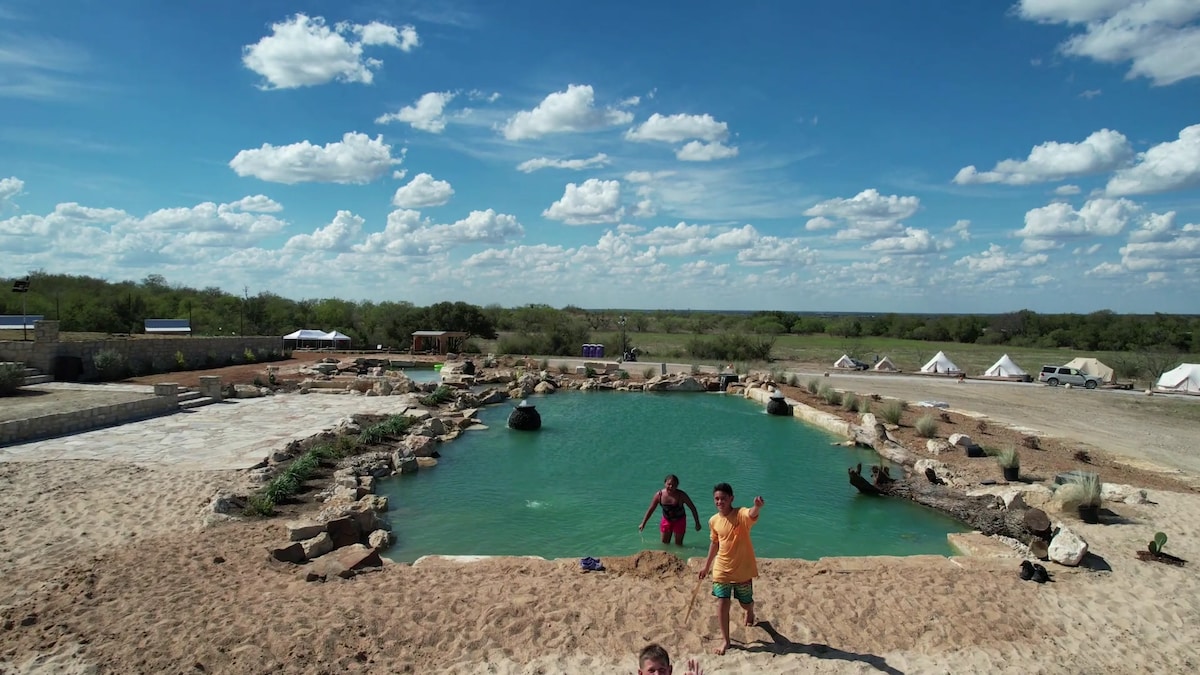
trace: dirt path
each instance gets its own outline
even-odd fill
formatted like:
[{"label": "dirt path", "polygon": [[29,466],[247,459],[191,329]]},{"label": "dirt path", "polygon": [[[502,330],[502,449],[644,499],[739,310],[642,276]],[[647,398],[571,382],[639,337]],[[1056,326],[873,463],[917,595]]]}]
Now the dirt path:
[{"label": "dirt path", "polygon": [[929,400],[947,402],[952,409],[981,413],[992,420],[1009,426],[1027,428],[1046,435],[1073,439],[1111,453],[1200,476],[1200,457],[1194,451],[1197,420],[1200,416],[1200,397],[1150,396],[1140,392],[1055,388],[1036,384],[944,379],[924,376],[853,374],[830,374],[827,381],[834,387],[862,394],[875,393],[912,402]]}]

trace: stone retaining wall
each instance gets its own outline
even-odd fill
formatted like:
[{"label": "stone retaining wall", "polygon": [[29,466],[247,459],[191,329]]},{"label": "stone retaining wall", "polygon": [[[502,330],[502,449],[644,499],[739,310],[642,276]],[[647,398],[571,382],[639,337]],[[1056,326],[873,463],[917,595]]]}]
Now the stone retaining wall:
[{"label": "stone retaining wall", "polygon": [[[96,380],[95,354],[103,350],[111,350],[121,354],[133,374],[145,374],[230,365],[232,356],[235,363],[243,363],[246,349],[253,351],[261,362],[263,355],[284,351],[283,337],[245,336],[222,337],[160,336],[110,337],[105,339],[82,341],[59,341],[58,321],[42,321],[35,322],[32,341],[0,341],[0,361],[19,361],[48,375],[54,375],[56,360],[60,357],[80,358],[82,369],[80,380]],[[180,368],[177,362],[180,355],[186,363],[186,368]]]},{"label": "stone retaining wall", "polygon": [[0,422],[0,446],[42,438],[71,434],[178,411],[177,387],[173,387],[171,394],[154,396],[144,399],[20,420]]}]

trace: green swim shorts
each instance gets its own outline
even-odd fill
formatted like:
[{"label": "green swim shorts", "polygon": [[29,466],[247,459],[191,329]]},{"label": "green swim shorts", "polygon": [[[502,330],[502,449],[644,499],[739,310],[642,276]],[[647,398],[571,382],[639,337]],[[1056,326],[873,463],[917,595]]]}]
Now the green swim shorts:
[{"label": "green swim shorts", "polygon": [[719,599],[728,599],[732,597],[742,604],[749,604],[753,602],[753,581],[749,581],[741,583],[725,583],[713,582],[712,595]]}]

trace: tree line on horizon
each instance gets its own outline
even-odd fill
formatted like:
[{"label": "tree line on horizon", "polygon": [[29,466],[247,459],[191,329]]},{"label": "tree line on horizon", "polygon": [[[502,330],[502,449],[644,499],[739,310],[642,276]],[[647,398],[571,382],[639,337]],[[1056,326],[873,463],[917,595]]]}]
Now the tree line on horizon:
[{"label": "tree line on horizon", "polygon": [[640,310],[556,308],[538,303],[515,307],[480,306],[464,302],[440,302],[422,307],[406,301],[353,301],[334,298],[293,300],[268,291],[235,295],[217,287],[193,288],[169,283],[162,275],[150,275],[138,282],[39,272],[29,274],[30,290],[24,297],[13,292],[0,296],[0,314],[22,315],[22,299],[27,314],[58,320],[63,332],[141,333],[146,319],[189,319],[194,335],[283,335],[301,328],[335,329],[351,337],[355,346],[383,345],[396,349],[408,349],[414,330],[460,331],[479,339],[501,339],[501,352],[572,356],[595,332],[672,333],[719,337],[731,334],[763,336],[762,345],[781,335],[826,335],[848,339],[869,337],[1090,351],[1141,351],[1200,353],[1200,315],[1120,314],[1106,310],[1083,314],[1042,314],[1027,310],[989,315],[859,314],[774,311],[728,312],[693,310]]}]

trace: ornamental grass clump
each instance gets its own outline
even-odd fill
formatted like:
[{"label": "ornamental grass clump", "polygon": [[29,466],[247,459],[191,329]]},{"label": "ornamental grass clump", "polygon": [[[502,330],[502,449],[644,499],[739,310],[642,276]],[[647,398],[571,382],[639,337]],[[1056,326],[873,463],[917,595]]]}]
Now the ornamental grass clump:
[{"label": "ornamental grass clump", "polygon": [[881,406],[878,414],[885,422],[890,424],[899,425],[904,411],[904,406],[901,401],[891,400],[885,403]]},{"label": "ornamental grass clump", "polygon": [[806,388],[810,394],[816,394],[820,391],[821,384],[820,380],[816,378],[812,378],[807,381]]},{"label": "ornamental grass clump", "polygon": [[1015,447],[1010,446],[996,453],[996,458],[998,463],[1001,468],[1010,469],[1015,469],[1020,467],[1020,457]]},{"label": "ornamental grass clump", "polygon": [[845,410],[850,411],[855,411],[857,408],[859,400],[854,392],[847,392],[842,399],[842,405]]},{"label": "ornamental grass clump", "polygon": [[863,397],[858,400],[857,405],[857,412],[860,414],[866,414],[871,412],[871,401],[869,397]]},{"label": "ornamental grass clump", "polygon": [[915,427],[920,436],[926,438],[933,438],[937,435],[938,427],[938,421],[930,414],[926,414],[917,420]]},{"label": "ornamental grass clump", "polygon": [[842,401],[842,393],[827,385],[825,385],[819,390],[818,394],[828,405],[840,405]]}]

